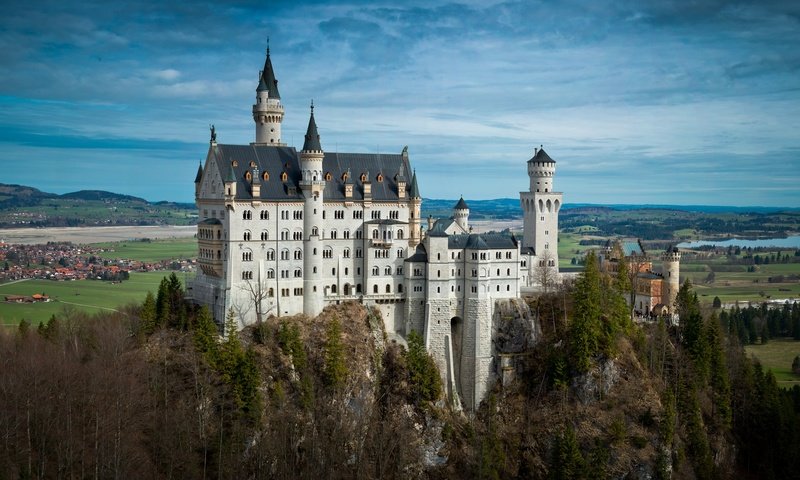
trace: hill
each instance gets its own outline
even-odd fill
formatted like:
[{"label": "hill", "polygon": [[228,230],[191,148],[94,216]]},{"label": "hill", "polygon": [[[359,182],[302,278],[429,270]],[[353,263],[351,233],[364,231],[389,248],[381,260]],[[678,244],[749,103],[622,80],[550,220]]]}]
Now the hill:
[{"label": "hill", "polygon": [[7,184],[0,184],[0,228],[83,226],[134,225],[188,225],[196,222],[196,210],[193,204],[160,201],[154,203],[138,197],[99,190],[83,190],[60,195],[41,191],[33,187]]}]

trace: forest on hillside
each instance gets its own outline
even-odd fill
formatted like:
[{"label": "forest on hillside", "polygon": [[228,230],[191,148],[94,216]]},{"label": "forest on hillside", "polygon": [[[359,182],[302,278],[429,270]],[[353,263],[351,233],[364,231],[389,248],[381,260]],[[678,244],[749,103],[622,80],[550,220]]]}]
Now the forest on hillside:
[{"label": "forest on hillside", "polygon": [[94,316],[68,310],[35,329],[25,323],[0,338],[0,406],[0,478],[510,478],[797,478],[800,454],[800,388],[779,389],[773,375],[745,355],[739,340],[738,320],[702,310],[689,284],[680,289],[680,327],[663,322],[633,325],[623,299],[626,275],[611,278],[600,275],[590,254],[585,271],[576,282],[530,300],[543,332],[537,344],[521,354],[516,381],[504,387],[498,384],[474,416],[452,408],[443,397],[438,372],[419,335],[410,335],[406,346],[387,341],[379,313],[354,302],[328,308],[318,317],[272,317],[237,334],[235,314],[229,315],[223,337],[207,312],[186,303],[180,281],[173,275],[141,304]]}]

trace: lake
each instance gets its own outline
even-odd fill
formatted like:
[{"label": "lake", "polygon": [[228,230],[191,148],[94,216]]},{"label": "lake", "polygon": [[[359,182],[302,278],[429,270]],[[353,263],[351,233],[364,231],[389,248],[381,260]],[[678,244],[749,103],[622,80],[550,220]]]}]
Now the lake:
[{"label": "lake", "polygon": [[719,247],[726,247],[731,246],[745,248],[771,247],[790,248],[800,248],[800,236],[790,236],[783,238],[759,239],[741,239],[733,238],[722,240],[703,240],[679,243],[676,247],[689,249],[712,245]]}]

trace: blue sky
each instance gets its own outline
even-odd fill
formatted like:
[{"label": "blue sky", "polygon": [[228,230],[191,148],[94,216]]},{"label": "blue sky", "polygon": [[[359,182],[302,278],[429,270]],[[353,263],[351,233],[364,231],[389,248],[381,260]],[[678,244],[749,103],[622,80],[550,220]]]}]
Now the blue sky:
[{"label": "blue sky", "polygon": [[311,98],[325,151],[398,152],[407,144],[424,197],[481,199],[518,196],[527,186],[525,163],[540,143],[557,162],[556,189],[565,192],[565,202],[800,206],[800,3],[770,0],[757,2],[651,0],[536,2],[353,1],[340,3],[283,1],[203,2],[32,1],[6,6],[0,27],[0,182],[25,184],[60,193],[82,189],[102,189],[160,200],[193,201],[193,175],[208,146],[208,124],[215,123],[220,143],[249,143],[255,138],[251,110],[268,36],[285,112],[283,140],[301,147]]}]

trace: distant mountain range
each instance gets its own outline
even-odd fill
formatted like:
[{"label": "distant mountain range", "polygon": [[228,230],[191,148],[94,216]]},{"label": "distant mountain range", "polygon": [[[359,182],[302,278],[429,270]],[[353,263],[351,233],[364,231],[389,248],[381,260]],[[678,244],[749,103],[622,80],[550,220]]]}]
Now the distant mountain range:
[{"label": "distant mountain range", "polygon": [[[650,211],[654,210],[665,211],[714,213],[742,213],[765,214],[783,213],[790,214],[800,214],[800,208],[784,207],[762,207],[758,206],[750,207],[696,205],[677,205],[643,204],[638,205],[616,204],[605,205],[582,203],[565,203],[561,210],[570,210],[570,213],[596,214],[617,211]],[[502,199],[482,200],[471,200],[467,202],[470,209],[470,217],[474,219],[493,219],[504,220],[520,218],[522,214],[519,199],[506,198]],[[432,199],[424,199],[422,204],[424,216],[432,215],[436,217],[448,216],[452,215],[452,209],[458,200]]]},{"label": "distant mountain range", "polygon": [[61,226],[120,225],[129,225],[190,224],[196,221],[195,205],[188,203],[166,202],[150,202],[139,197],[98,190],[84,190],[62,194],[44,192],[34,187],[0,183],[0,228]]},{"label": "distant mountain range", "polygon": [[[151,202],[138,197],[99,190],[84,190],[63,194],[48,193],[33,187],[0,183],[0,228],[20,227],[112,225],[156,225],[163,224],[184,225],[196,222],[196,208],[194,204],[167,201]],[[791,218],[800,217],[800,208],[758,207],[650,205],[603,205],[580,203],[573,204],[567,203],[562,210],[562,226],[604,223],[627,216],[632,212],[639,212],[647,218],[671,217],[682,224],[694,224],[701,216],[729,213],[754,217],[746,219],[760,224],[764,222],[762,216],[779,215],[786,217],[779,223],[784,224]],[[518,199],[505,198],[488,200],[468,200],[472,220],[506,220],[521,219],[522,213]],[[423,216],[450,217],[457,200],[449,199],[423,199]],[[645,222],[641,217],[635,220]],[[630,218],[626,222],[630,226]]]}]

